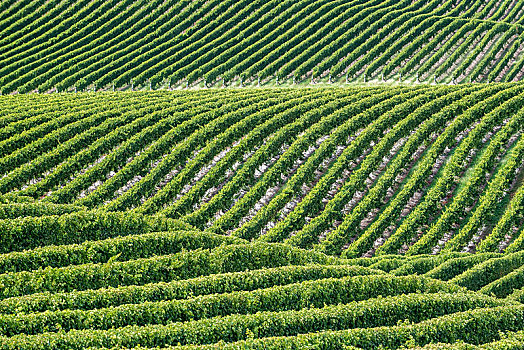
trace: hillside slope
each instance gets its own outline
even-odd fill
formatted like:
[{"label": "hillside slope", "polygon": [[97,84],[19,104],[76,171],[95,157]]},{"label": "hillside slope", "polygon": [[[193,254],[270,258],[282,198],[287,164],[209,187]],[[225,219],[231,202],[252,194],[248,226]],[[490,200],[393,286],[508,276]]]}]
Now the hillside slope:
[{"label": "hillside slope", "polygon": [[43,203],[115,212],[126,211],[181,220],[194,228],[251,240],[288,243],[301,248],[314,248],[328,254],[355,257],[395,253],[416,254],[457,251],[478,252],[519,251],[523,245],[522,224],[524,140],[521,135],[524,116],[524,84],[513,83],[482,85],[348,88],[344,89],[235,89],[168,92],[91,93],[5,96],[0,99],[0,173],[0,193]]},{"label": "hillside slope", "polygon": [[524,0],[5,0],[0,5],[0,350],[95,349],[115,350],[192,349],[427,350],[440,349],[524,349],[524,81]]},{"label": "hillside slope", "polygon": [[[391,255],[370,258],[342,259],[277,243],[250,243],[238,238],[197,231],[178,221],[126,213],[110,213],[42,203],[16,202],[13,196],[8,203],[2,204],[0,274],[0,349],[157,349],[161,348],[186,349],[390,349],[431,345],[426,348],[502,349],[524,347],[524,253],[454,253],[408,257]],[[13,206],[25,211],[26,217],[13,219]]]},{"label": "hillside slope", "polygon": [[227,83],[234,80],[252,84],[287,80],[297,82],[314,79],[360,81],[373,79],[441,82],[508,81],[521,79],[524,59],[522,38],[524,19],[523,1],[507,0],[401,0],[285,0],[229,1],[206,0],[161,1],[127,0],[64,1],[60,0],[5,0],[0,7],[0,88],[2,93],[59,90],[126,88],[176,86],[205,82],[211,86],[220,79]]}]

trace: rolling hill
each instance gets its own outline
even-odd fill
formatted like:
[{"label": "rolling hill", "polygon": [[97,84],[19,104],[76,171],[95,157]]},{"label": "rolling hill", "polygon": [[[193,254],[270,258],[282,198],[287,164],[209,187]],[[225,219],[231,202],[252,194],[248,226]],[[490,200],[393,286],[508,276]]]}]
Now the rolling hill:
[{"label": "rolling hill", "polygon": [[413,255],[445,251],[492,252],[521,250],[524,238],[521,234],[523,194],[521,180],[524,146],[521,134],[524,117],[524,85],[514,83],[482,85],[348,88],[340,89],[264,89],[137,92],[89,94],[17,95],[3,99],[0,136],[0,194],[27,197],[39,203],[66,205],[115,212],[127,211],[182,220],[197,229],[252,240],[287,243],[302,248],[314,248],[328,254],[352,257],[402,253]]},{"label": "rolling hill", "polygon": [[[523,252],[509,253],[452,253],[414,256],[388,255],[371,258],[343,259],[278,243],[250,243],[238,238],[197,231],[176,220],[146,217],[137,214],[75,211],[59,215],[65,208],[39,204],[46,212],[36,212],[34,203],[5,203],[0,208],[4,214],[11,206],[32,207],[31,217],[9,219],[3,214],[2,227],[31,227],[34,239],[25,236],[25,242],[13,241],[12,251],[0,255],[0,349],[82,349],[109,348],[157,349],[161,348],[272,349],[294,348],[323,349],[392,349],[431,345],[425,348],[472,348],[517,349],[523,347],[524,313],[524,256]],[[47,242],[37,246],[39,237]],[[56,215],[49,215],[53,207]]]},{"label": "rolling hill", "polygon": [[151,87],[172,87],[200,84],[213,85],[228,84],[235,81],[241,84],[323,81],[373,81],[478,82],[521,80],[523,59],[523,3],[515,0],[404,0],[400,1],[356,0],[302,0],[212,1],[198,0],[170,1],[119,0],[73,1],[51,0],[47,1],[7,0],[2,2],[0,9],[0,89],[3,93],[18,92]]},{"label": "rolling hill", "polygon": [[512,0],[177,0],[4,0],[0,6],[0,350],[95,349],[307,349],[311,350],[418,349],[524,349],[524,112],[523,53],[524,1]]}]

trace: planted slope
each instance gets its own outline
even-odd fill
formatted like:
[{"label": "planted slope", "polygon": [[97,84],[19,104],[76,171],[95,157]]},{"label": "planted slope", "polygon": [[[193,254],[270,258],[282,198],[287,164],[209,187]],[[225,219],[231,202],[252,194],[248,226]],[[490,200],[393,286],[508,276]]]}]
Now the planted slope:
[{"label": "planted slope", "polygon": [[0,86],[2,93],[57,90],[153,87],[182,85],[198,83],[214,84],[221,79],[225,84],[233,80],[251,84],[276,79],[277,84],[285,80],[297,82],[313,79],[360,81],[370,79],[424,81],[508,81],[521,79],[522,61],[523,5],[518,1],[495,1],[407,0],[399,1],[355,0],[347,1],[333,0],[187,1],[76,0],[72,1],[9,1],[2,2],[0,14]]},{"label": "planted slope", "polygon": [[[479,254],[457,253],[415,256],[384,256],[369,258],[343,259],[278,243],[249,243],[237,238],[190,230],[179,222],[130,214],[78,211],[63,216],[47,215],[48,205],[39,203],[43,214],[25,218],[26,222],[58,236],[69,233],[71,241],[42,243],[36,248],[0,254],[0,349],[174,348],[266,348],[270,349],[314,347],[371,349],[384,348],[396,349],[404,345],[459,346],[464,342],[487,347],[492,343],[499,348],[512,344],[521,345],[524,320],[521,292],[524,282],[514,278],[524,266],[524,255],[520,252],[510,254],[488,253]],[[76,244],[74,239],[79,236],[88,240]],[[95,233],[110,237],[97,240]],[[503,337],[501,332],[514,332]]]},{"label": "planted slope", "polygon": [[[74,215],[75,211],[91,209],[113,212],[130,210],[140,217],[153,215],[185,222],[188,227],[249,240],[268,242],[285,242],[297,247],[314,248],[331,255],[354,257],[402,253],[409,255],[458,251],[479,252],[518,251],[522,248],[522,168],[524,144],[521,134],[524,117],[524,86],[520,84],[491,84],[483,85],[354,88],[342,89],[203,90],[192,92],[144,92],[23,96],[7,96],[0,99],[0,173],[0,190],[8,204],[3,204],[0,225],[5,228],[3,252],[37,247],[43,242],[80,243],[67,233],[52,239],[30,219],[11,220],[17,216]],[[27,232],[22,239],[9,241],[21,231]],[[87,239],[108,238],[95,235]]]}]

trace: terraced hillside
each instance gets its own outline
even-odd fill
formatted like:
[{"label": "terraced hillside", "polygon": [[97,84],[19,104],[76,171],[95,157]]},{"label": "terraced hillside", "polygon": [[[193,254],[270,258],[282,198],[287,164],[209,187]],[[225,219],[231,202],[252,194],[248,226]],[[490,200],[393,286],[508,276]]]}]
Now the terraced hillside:
[{"label": "terraced hillside", "polygon": [[0,88],[2,93],[57,90],[62,91],[71,90],[151,87],[170,87],[200,84],[212,85],[236,81],[240,84],[279,83],[285,80],[296,83],[322,80],[343,81],[394,80],[452,82],[521,80],[524,57],[523,50],[524,6],[522,1],[510,0],[296,0],[219,1],[215,0],[152,1],[140,0],[70,0],[4,0],[0,5]]},{"label": "terraced hillside", "polygon": [[[32,202],[28,198],[6,195],[0,208],[0,227],[2,234],[0,263],[0,349],[263,349],[392,349],[431,345],[424,348],[519,349],[524,345],[524,252],[508,253],[451,253],[417,256],[387,255],[371,258],[343,259],[278,243],[249,243],[240,238],[197,231],[180,221],[131,213],[88,211],[73,206]],[[21,212],[26,217],[15,219]]]},{"label": "terraced hillside", "polygon": [[[480,252],[519,251],[524,243],[522,212],[524,189],[522,185],[524,100],[524,84],[513,84],[325,89],[235,89],[168,92],[91,93],[5,96],[0,100],[0,170],[0,194],[52,204],[115,212],[129,211],[139,214],[180,220],[197,229],[253,241],[284,242],[300,248],[313,248],[327,254],[354,257],[401,253],[411,255],[453,251]],[[9,235],[16,235],[19,228],[10,224]],[[6,242],[3,251],[8,252],[10,246]],[[29,232],[22,239],[35,236]]]}]

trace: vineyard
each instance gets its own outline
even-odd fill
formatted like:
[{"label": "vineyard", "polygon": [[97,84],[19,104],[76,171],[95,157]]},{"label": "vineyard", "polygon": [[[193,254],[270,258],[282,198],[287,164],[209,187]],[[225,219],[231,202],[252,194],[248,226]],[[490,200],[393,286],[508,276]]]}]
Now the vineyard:
[{"label": "vineyard", "polygon": [[524,3],[517,0],[290,0],[283,1],[271,0],[176,0],[91,0],[4,0],[0,5],[0,89],[1,93],[125,89],[149,89],[228,84],[278,84],[287,81],[292,83],[385,81],[436,82],[484,82],[521,80],[524,61]]},{"label": "vineyard", "polygon": [[152,91],[9,95],[0,99],[0,349],[146,349],[151,348],[278,349],[369,349],[426,348],[503,349],[524,347],[524,189],[522,185],[524,158],[524,85],[519,83],[484,84],[349,87],[337,88],[203,89],[192,91]]},{"label": "vineyard", "polygon": [[[524,140],[521,135],[524,118],[524,84],[511,83],[481,85],[315,89],[240,89],[79,94],[19,95],[2,98],[0,139],[0,194],[45,205],[43,214],[66,214],[78,210],[127,211],[138,214],[182,221],[195,229],[252,241],[279,242],[346,258],[401,253],[412,255],[445,252],[486,252],[519,251],[524,243],[522,211],[524,196],[521,173],[524,153]],[[28,232],[12,243],[23,249],[38,246],[30,241],[40,235]],[[6,241],[1,249],[6,252],[11,248]]]},{"label": "vineyard", "polygon": [[[1,349],[169,348],[192,349],[337,349],[343,346],[347,349],[397,348],[401,346],[464,342],[479,345],[471,349],[508,349],[510,345],[521,348],[524,343],[524,299],[522,289],[508,294],[511,289],[522,285],[524,254],[484,253],[480,254],[452,253],[435,256],[402,257],[387,255],[375,258],[343,259],[275,243],[248,244],[240,239],[187,230],[180,226],[176,232],[155,232],[72,245],[54,246],[1,255],[0,280],[3,286],[0,304]],[[100,232],[108,225],[146,230],[147,224],[124,216],[105,214],[96,227],[82,227],[83,231]],[[52,268],[31,270],[44,262]]]},{"label": "vineyard", "polygon": [[424,350],[450,349],[473,350],[524,349],[524,81],[524,0],[4,0],[0,2],[0,350],[96,349],[115,350],[191,349]]}]

